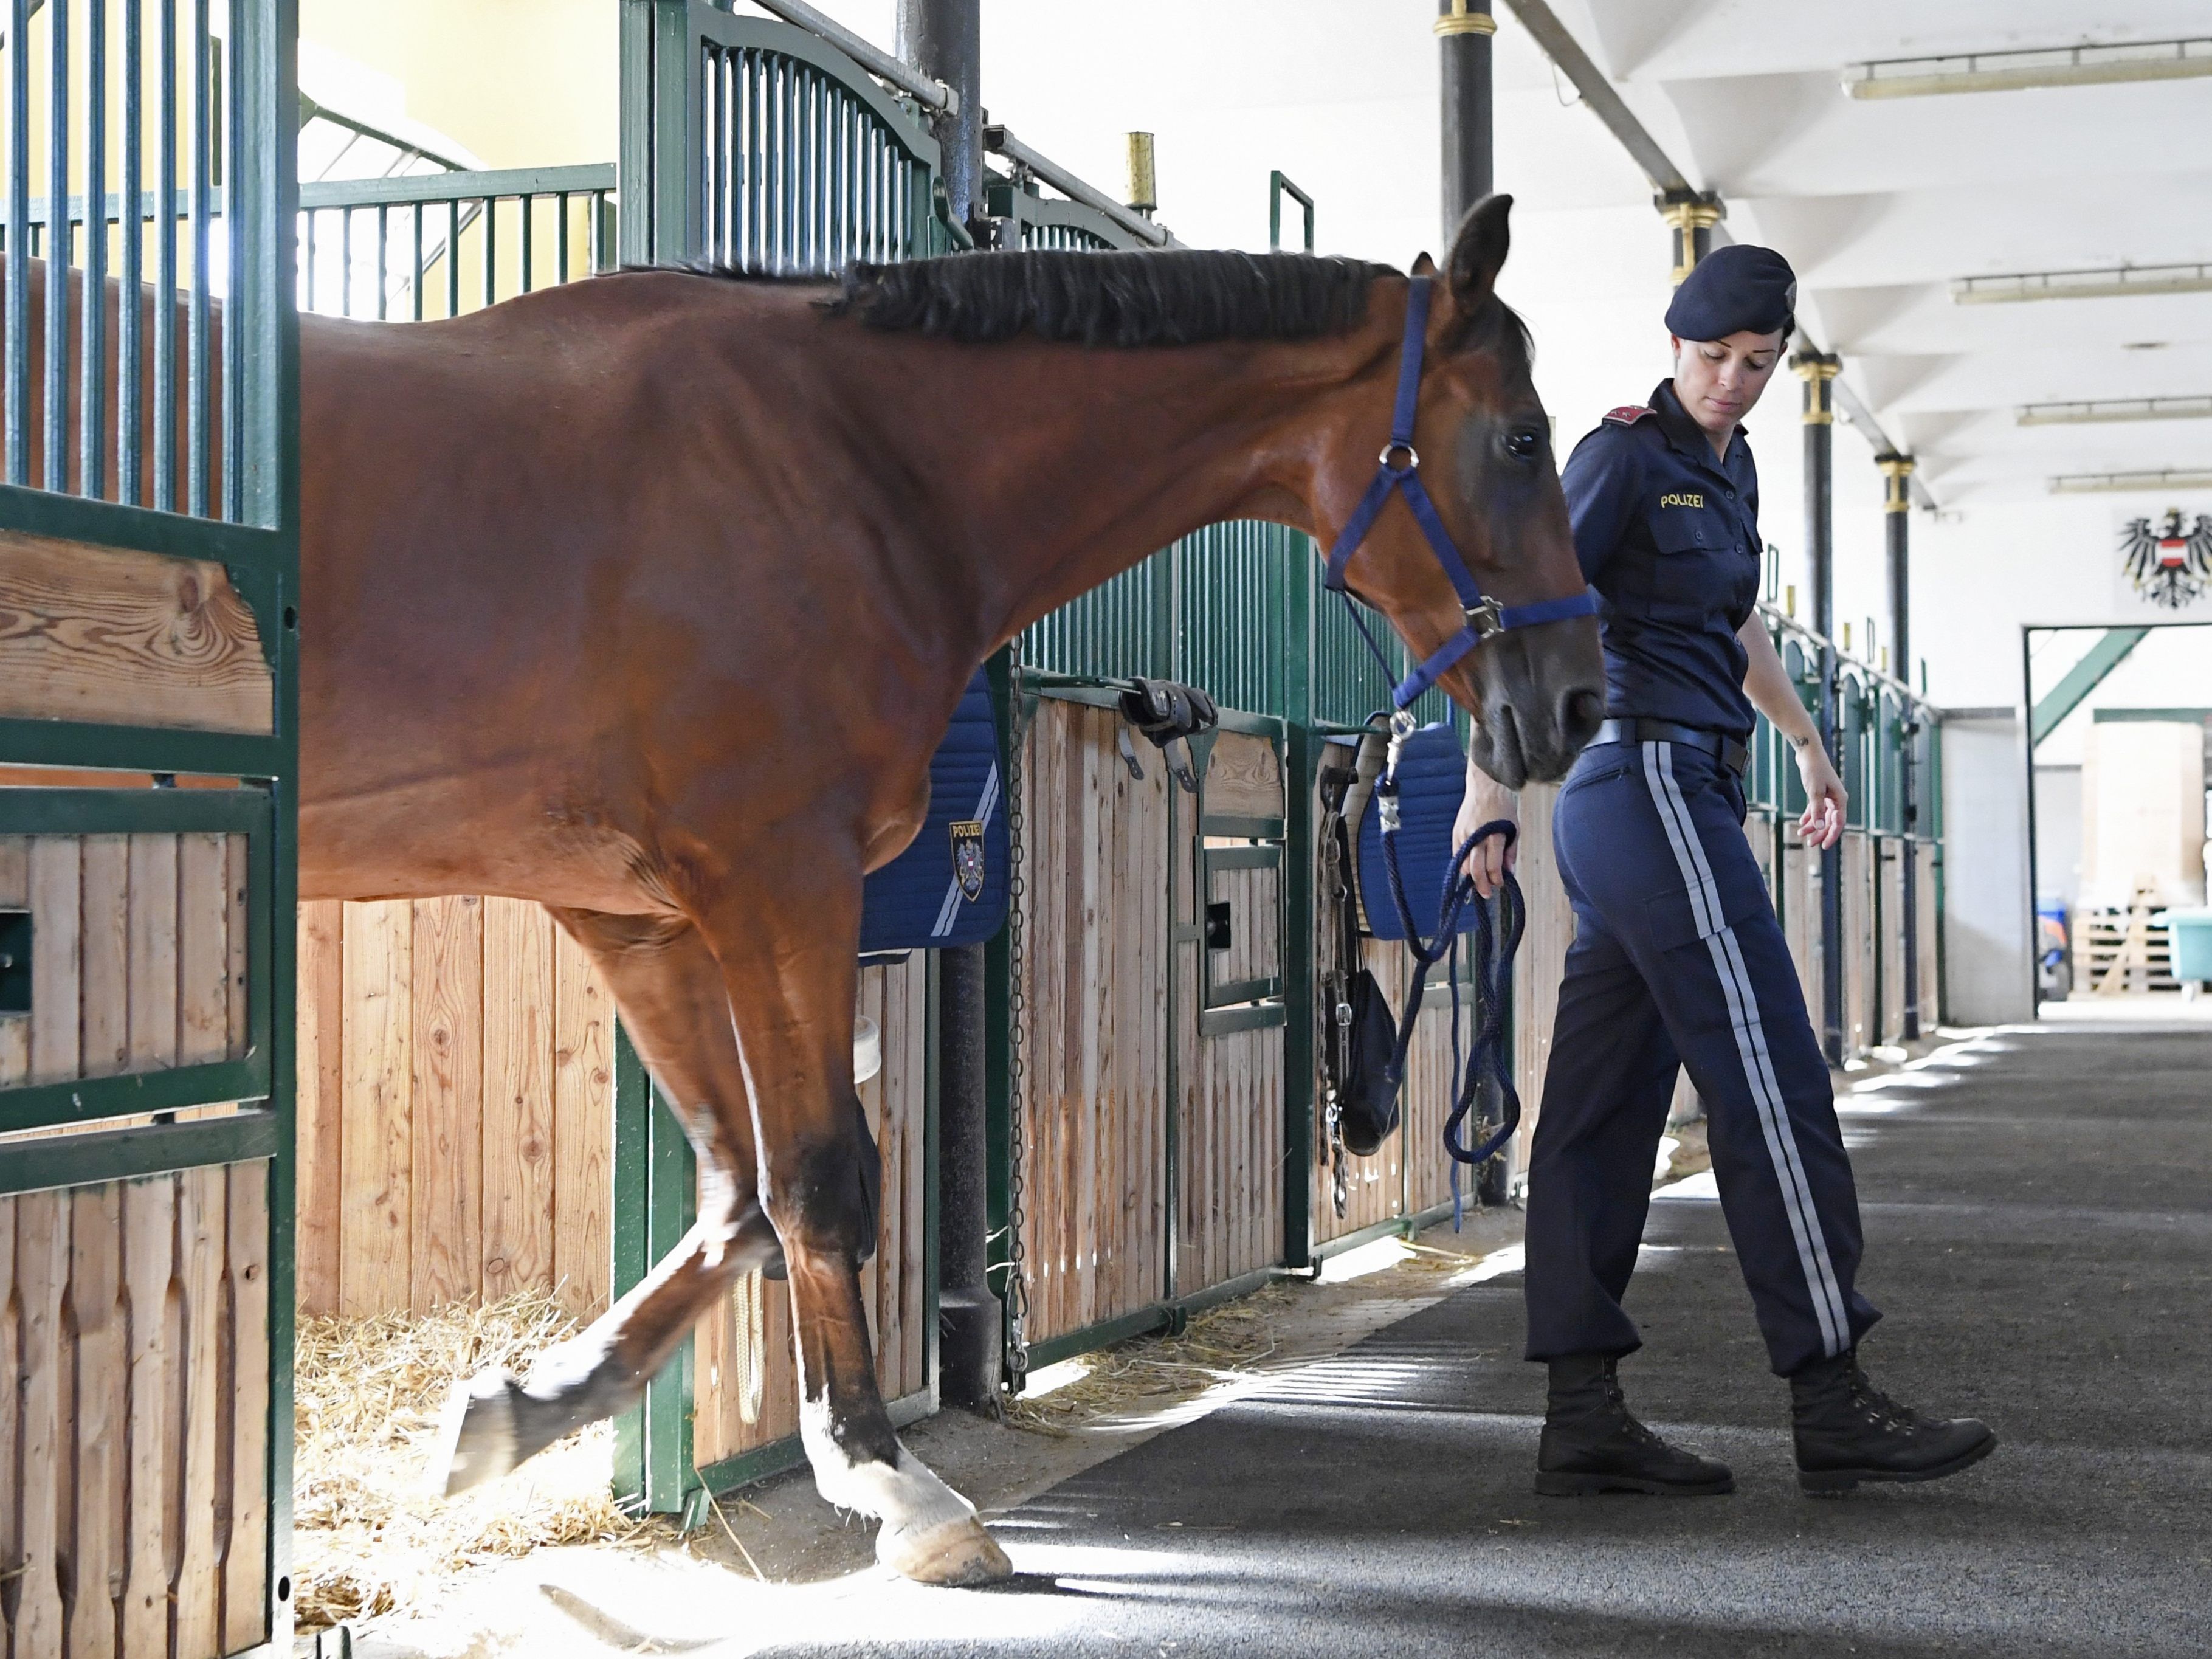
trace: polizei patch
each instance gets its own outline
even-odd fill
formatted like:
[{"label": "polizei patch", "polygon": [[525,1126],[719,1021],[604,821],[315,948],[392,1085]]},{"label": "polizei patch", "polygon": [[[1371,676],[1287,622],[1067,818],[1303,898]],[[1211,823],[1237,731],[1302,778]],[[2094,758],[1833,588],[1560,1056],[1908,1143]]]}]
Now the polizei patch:
[{"label": "polizei patch", "polygon": [[986,877],[984,823],[981,820],[956,821],[949,825],[955,874],[963,899],[971,903],[980,898],[984,888]]}]

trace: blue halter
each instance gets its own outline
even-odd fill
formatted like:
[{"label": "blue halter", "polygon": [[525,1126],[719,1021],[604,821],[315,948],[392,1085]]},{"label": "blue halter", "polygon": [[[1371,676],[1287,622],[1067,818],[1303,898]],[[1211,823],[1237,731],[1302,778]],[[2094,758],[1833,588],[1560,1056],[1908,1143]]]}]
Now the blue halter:
[{"label": "blue halter", "polygon": [[[1324,584],[1350,602],[1346,570],[1393,493],[1400,491],[1462,604],[1465,620],[1462,628],[1395,687],[1395,708],[1404,712],[1469,651],[1505,630],[1597,613],[1600,601],[1591,592],[1512,607],[1485,596],[1447,531],[1418,473],[1419,457],[1413,442],[1433,278],[1417,275],[1411,281],[1390,441],[1379,456],[1377,473],[1332,547]],[[1391,666],[1354,606],[1351,614],[1388,675]],[[1393,465],[1393,457],[1403,453],[1404,465]]]}]

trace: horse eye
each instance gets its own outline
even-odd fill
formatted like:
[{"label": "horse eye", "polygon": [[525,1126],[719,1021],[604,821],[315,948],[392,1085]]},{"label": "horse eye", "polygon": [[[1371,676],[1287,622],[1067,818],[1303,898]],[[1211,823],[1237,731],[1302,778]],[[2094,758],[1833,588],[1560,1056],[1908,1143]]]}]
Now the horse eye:
[{"label": "horse eye", "polygon": [[1504,437],[1503,445],[1507,454],[1516,462],[1530,462],[1535,459],[1540,452],[1543,439],[1541,434],[1534,429],[1524,428],[1510,432]]}]

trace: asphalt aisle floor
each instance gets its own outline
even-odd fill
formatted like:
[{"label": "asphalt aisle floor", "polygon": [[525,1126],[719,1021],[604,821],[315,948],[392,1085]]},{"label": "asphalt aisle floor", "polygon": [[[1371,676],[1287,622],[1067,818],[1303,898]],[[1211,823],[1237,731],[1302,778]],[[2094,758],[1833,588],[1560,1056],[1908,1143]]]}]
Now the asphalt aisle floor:
[{"label": "asphalt aisle floor", "polygon": [[2212,1639],[2212,1030],[2011,1030],[1950,1048],[1844,1098],[1869,1242],[1861,1285],[1887,1316],[1862,1349],[1876,1383],[1925,1409],[1986,1418],[2004,1443],[1980,1468],[1948,1481],[1814,1501],[1795,1489],[1784,1387],[1769,1374],[1708,1176],[1656,1201],[1630,1303],[1647,1346],[1623,1368],[1632,1401],[1649,1422],[1734,1464],[1738,1492],[1703,1500],[1536,1498],[1529,1487],[1543,1396],[1540,1370],[1522,1363],[1519,1274],[1474,1286],[1344,1352],[1089,1471],[995,1522],[1019,1576],[991,1591],[909,1600],[890,1629],[852,1602],[853,1626],[751,1650],[794,1654],[1537,1655],[2205,1655]]}]

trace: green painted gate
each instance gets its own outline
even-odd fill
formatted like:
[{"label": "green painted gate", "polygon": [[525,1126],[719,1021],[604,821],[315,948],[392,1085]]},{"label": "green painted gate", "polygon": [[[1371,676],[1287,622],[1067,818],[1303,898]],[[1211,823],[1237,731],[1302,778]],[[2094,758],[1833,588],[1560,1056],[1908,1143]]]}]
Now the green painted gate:
[{"label": "green painted gate", "polygon": [[292,1077],[298,574],[296,328],[293,309],[294,7],[289,0],[234,0],[216,15],[137,0],[12,0],[0,15],[0,72],[8,100],[4,224],[4,477],[0,492],[0,1608],[15,1654],[106,1651],[140,1659],[291,1651]]}]

